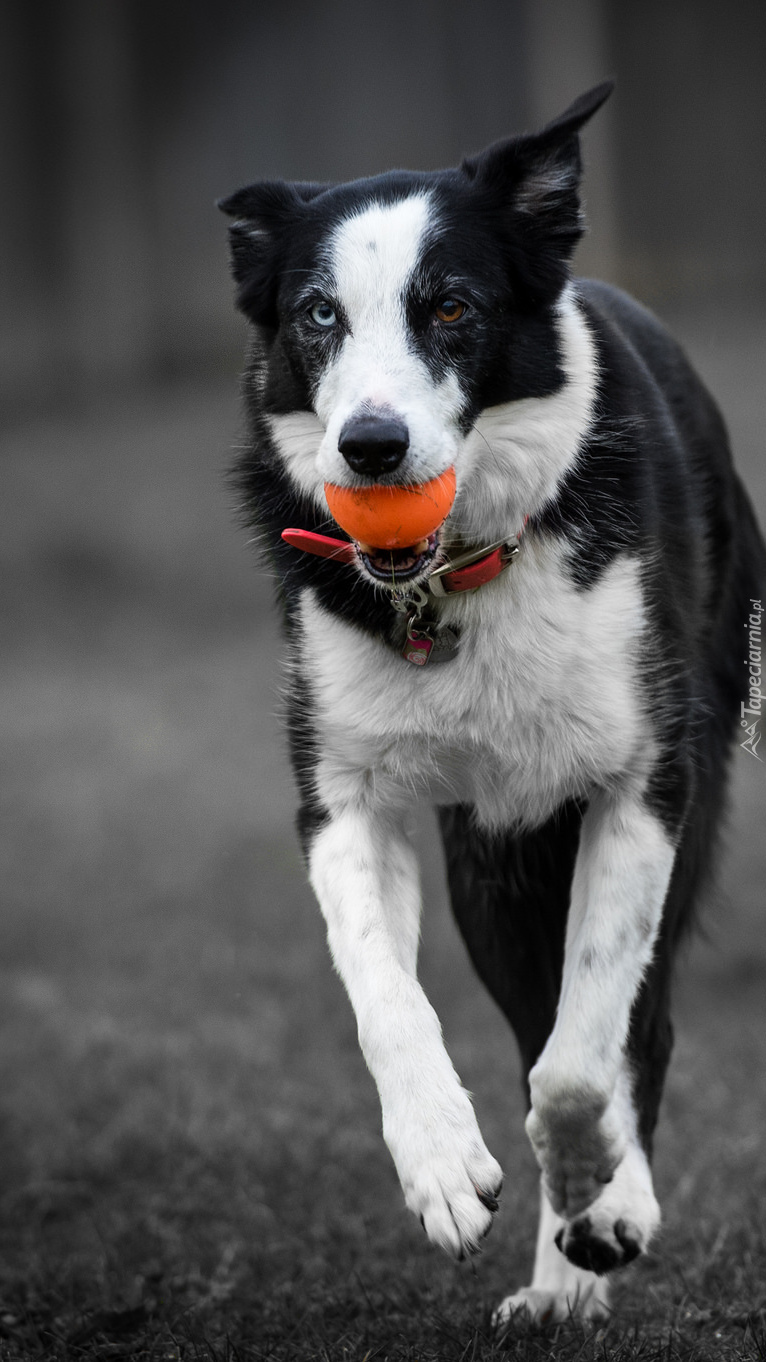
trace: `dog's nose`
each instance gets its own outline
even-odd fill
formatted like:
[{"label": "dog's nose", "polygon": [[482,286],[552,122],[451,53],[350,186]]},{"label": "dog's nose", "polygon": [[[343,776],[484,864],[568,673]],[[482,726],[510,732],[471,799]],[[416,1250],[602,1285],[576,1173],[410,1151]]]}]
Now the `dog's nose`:
[{"label": "dog's nose", "polygon": [[351,417],[342,428],[338,442],[339,451],[354,472],[374,476],[393,471],[403,460],[409,446],[409,433],[406,425],[396,418],[368,416]]}]

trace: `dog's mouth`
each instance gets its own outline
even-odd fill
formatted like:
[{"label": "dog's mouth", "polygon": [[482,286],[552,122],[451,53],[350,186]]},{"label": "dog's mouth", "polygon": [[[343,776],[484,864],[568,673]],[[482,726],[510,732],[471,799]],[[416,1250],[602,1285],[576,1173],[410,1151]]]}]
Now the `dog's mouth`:
[{"label": "dog's mouth", "polygon": [[368,575],[378,582],[384,582],[390,585],[413,581],[425,574],[435,558],[439,547],[439,535],[438,531],[410,546],[388,549],[377,548],[357,542],[356,545],[361,565]]}]

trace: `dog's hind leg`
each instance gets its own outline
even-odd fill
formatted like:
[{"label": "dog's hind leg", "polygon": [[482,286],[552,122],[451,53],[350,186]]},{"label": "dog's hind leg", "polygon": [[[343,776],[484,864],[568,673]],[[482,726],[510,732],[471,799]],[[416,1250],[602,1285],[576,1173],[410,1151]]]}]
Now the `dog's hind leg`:
[{"label": "dog's hind leg", "polygon": [[[527,1078],[553,1027],[562,973],[567,913],[582,818],[581,807],[571,802],[541,828],[503,837],[490,837],[477,828],[468,809],[457,807],[440,810],[453,911],[477,973],[511,1024],[519,1044],[527,1102]],[[519,1312],[541,1323],[561,1321],[571,1317],[598,1319],[608,1312],[608,1279],[571,1263],[556,1243],[566,1223],[556,1214],[540,1185],[540,1217],[532,1282],[504,1299],[493,1315],[494,1328],[502,1330]]]},{"label": "dog's hind leg", "polygon": [[544,1047],[553,1026],[561,982],[567,914],[583,810],[574,802],[566,804],[542,827],[513,835],[491,836],[476,826],[468,807],[456,806],[439,810],[453,913],[478,975],[511,1024],[521,1053],[526,1096],[528,1101],[527,1075]]},{"label": "dog's hind leg", "polygon": [[541,1183],[540,1196],[540,1215],[532,1283],[504,1299],[493,1313],[492,1322],[494,1330],[503,1331],[517,1315],[524,1315],[538,1323],[544,1324],[561,1322],[569,1318],[596,1320],[604,1318],[609,1314],[609,1283],[607,1278],[576,1266],[558,1249],[557,1242],[564,1228],[564,1221],[553,1211]]},{"label": "dog's hind leg", "polygon": [[646,1247],[660,1225],[660,1209],[654,1194],[649,1160],[640,1142],[627,1071],[621,1078],[622,1118],[629,1133],[626,1151],[609,1183],[584,1214],[569,1223],[553,1211],[541,1182],[541,1210],[532,1283],[503,1300],[492,1318],[496,1328],[505,1327],[516,1313],[523,1312],[539,1323],[559,1322],[570,1317],[593,1320],[609,1315],[609,1272],[635,1259]]}]

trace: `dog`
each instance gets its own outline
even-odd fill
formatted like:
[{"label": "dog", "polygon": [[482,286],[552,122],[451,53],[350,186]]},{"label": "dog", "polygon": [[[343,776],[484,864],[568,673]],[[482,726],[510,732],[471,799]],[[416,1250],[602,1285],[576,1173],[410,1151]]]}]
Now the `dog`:
[{"label": "dog", "polygon": [[[605,1316],[610,1275],[646,1250],[661,1223],[650,1170],[652,1137],[672,1043],[669,1009],[673,957],[711,870],[723,810],[729,752],[750,691],[741,633],[762,595],[765,556],[754,515],[732,466],[723,419],[682,353],[654,316],[614,287],[571,278],[570,261],[582,232],[580,130],[612,91],[606,82],[582,96],[540,132],[499,142],[453,169],[423,173],[396,171],[346,184],[260,182],[225,198],[238,306],[253,326],[244,384],[249,437],[235,473],[242,503],[275,568],[287,627],[289,743],[300,797],[299,832],[335,962],[356,1014],[361,1048],[379,1089],[384,1132],[408,1205],[432,1241],[459,1259],[477,1251],[497,1209],[502,1177],[443,1044],[439,1021],[416,978],[420,906],[417,862],[406,831],[413,807],[426,798],[438,808],[453,909],[475,968],[517,1036],[529,1105],[526,1128],[541,1171],[541,1214],[532,1281],[500,1302],[493,1319],[502,1329],[519,1310],[539,1321]],[[349,489],[436,485],[455,469],[455,502],[441,528],[383,550],[341,531],[329,514],[325,485]]]}]

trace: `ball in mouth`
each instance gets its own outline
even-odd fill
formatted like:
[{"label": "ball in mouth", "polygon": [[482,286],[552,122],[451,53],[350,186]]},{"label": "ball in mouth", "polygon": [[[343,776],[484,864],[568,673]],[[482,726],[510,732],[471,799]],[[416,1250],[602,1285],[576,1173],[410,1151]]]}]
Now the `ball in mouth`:
[{"label": "ball in mouth", "polygon": [[412,578],[420,574],[435,555],[438,545],[438,531],[449,513],[455,498],[456,480],[454,468],[450,468],[438,477],[422,484],[408,486],[375,484],[361,487],[343,487],[329,483],[325,483],[325,493],[330,511],[337,522],[355,541],[366,568],[374,577],[384,580]]}]

